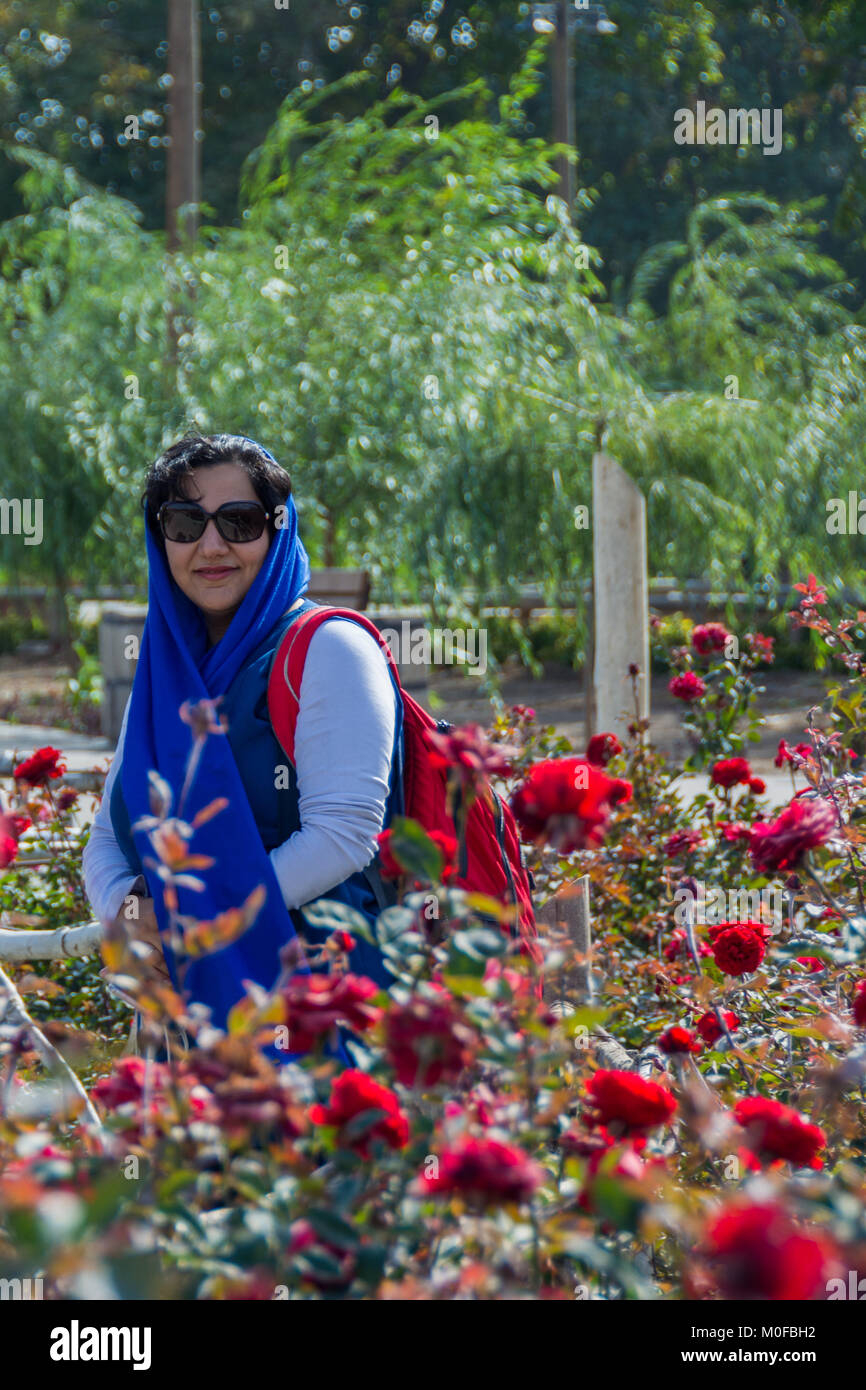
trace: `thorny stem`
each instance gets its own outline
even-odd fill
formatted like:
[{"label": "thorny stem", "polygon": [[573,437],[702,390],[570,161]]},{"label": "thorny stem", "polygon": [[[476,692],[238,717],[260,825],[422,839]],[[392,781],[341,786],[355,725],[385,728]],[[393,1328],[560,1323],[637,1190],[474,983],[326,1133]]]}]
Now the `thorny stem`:
[{"label": "thorny stem", "polygon": [[839,905],[828,888],[823,884],[809,864],[807,860],[804,860],[803,871],[815,884],[824,898],[826,899],[843,920],[847,920],[848,915]]}]

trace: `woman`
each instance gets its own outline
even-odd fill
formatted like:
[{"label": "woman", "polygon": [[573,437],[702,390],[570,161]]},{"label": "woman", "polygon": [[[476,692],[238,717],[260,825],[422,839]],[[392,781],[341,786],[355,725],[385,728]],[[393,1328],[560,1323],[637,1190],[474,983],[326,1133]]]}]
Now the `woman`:
[{"label": "woman", "polygon": [[[292,767],[276,739],[268,716],[267,679],[275,652],[292,621],[308,608],[309,561],[300,540],[290,478],[266,449],[245,436],[185,436],[149,469],[143,499],[149,572],[148,612],[135,677],[115,754],[84,856],[85,885],[96,917],[123,925],[151,949],[146,974],[180,984],[191,1002],[205,1004],[220,1027],[249,979],[268,989],[280,974],[279,951],[297,934],[315,944],[329,933],[307,925],[299,909],[319,897],[356,904],[371,920],[387,899],[375,868],[376,836],[399,808],[402,705],[384,655],[373,637],[349,620],[333,618],[312,636],[301,683]],[[251,927],[227,946],[210,954],[185,958],[171,949],[165,889],[170,876],[179,920],[211,921],[243,904],[261,884],[266,894]],[[378,950],[359,941],[352,955],[352,968],[386,984],[389,978]],[[220,798],[229,803],[196,825],[188,844],[183,843],[196,816]],[[156,824],[176,816],[180,825]]]}]

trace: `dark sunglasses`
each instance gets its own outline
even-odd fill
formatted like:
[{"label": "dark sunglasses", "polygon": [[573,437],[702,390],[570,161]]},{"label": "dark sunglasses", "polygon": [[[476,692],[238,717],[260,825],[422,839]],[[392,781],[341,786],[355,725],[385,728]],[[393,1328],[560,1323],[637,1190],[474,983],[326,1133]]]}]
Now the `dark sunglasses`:
[{"label": "dark sunglasses", "polygon": [[207,512],[197,502],[173,501],[162,504],[157,517],[163,536],[170,541],[180,543],[192,543],[200,539],[206,529],[208,520],[213,519],[220,535],[224,540],[232,544],[252,542],[260,538],[263,533],[269,514],[259,502],[249,501],[230,502],[223,504],[214,512]]}]

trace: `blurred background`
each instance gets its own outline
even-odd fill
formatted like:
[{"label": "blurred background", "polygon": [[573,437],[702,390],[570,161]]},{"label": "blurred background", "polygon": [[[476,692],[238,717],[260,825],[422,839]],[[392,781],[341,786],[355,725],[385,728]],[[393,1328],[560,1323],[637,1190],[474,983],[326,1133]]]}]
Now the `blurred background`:
[{"label": "blurred background", "polygon": [[[407,605],[489,629],[492,658],[539,673],[549,660],[571,669],[584,661],[591,554],[591,456],[599,445],[620,460],[646,495],[657,644],[682,642],[691,622],[715,612],[776,634],[779,664],[811,667],[810,635],[787,633],[790,586],[809,572],[861,603],[860,534],[827,534],[827,501],[860,489],[865,429],[863,291],[866,266],[866,8],[856,0],[809,4],[619,0],[600,5],[326,0],[251,0],[200,8],[188,0],[14,1],[0,5],[0,496],[44,499],[42,544],[0,534],[0,655],[28,663],[37,687],[0,681],[0,719],[36,715],[51,671],[33,663],[59,653],[65,663],[61,705],[44,722],[88,725],[101,694],[90,599],[143,597],[146,573],[139,499],[148,462],[188,427],[251,433],[292,473],[303,535],[314,564],[367,570],[374,604]],[[678,145],[676,112],[697,106],[782,111],[782,147],[771,156],[759,145]]]}]

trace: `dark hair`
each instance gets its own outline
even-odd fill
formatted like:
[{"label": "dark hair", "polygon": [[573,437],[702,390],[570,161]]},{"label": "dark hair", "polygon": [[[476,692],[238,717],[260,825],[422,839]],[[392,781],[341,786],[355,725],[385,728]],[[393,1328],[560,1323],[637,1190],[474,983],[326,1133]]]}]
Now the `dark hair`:
[{"label": "dark hair", "polygon": [[188,495],[184,487],[193,469],[227,463],[236,464],[247,473],[258,498],[269,514],[268,527],[272,537],[275,531],[274,512],[278,506],[287,502],[292,490],[291,477],[264,447],[246,436],[227,434],[205,436],[198,433],[189,433],[169,447],[149,468],[141,501],[147,525],[164,551],[164,541],[157,520],[159,510],[164,502],[181,499]]}]

